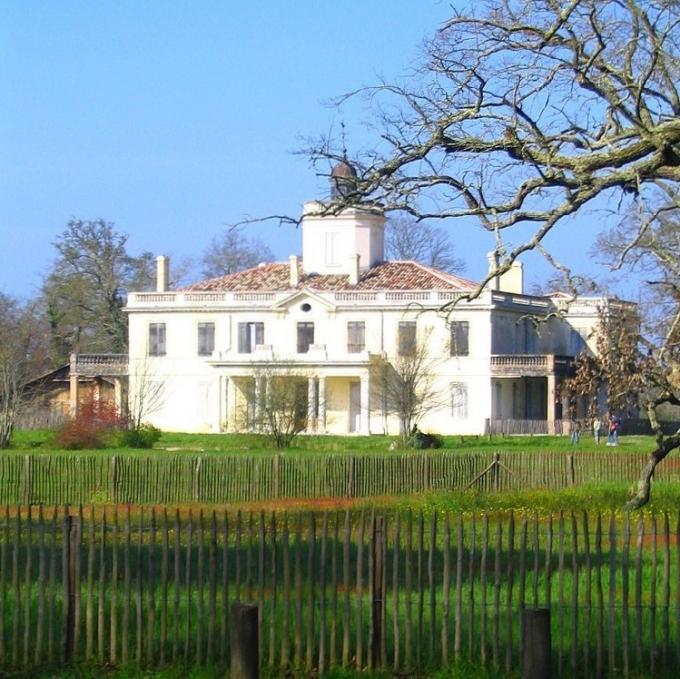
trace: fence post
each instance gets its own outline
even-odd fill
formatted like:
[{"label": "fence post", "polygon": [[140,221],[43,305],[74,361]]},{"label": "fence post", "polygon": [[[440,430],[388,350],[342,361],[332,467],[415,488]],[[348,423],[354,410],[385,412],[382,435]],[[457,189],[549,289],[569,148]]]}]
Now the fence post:
[{"label": "fence post", "polygon": [[24,504],[28,506],[32,504],[31,501],[31,461],[29,455],[24,455]]},{"label": "fence post", "polygon": [[349,471],[347,487],[347,497],[352,499],[354,490],[354,483],[355,461],[355,457],[351,456],[349,460]]},{"label": "fence post", "polygon": [[499,492],[500,488],[500,453],[496,452],[493,457],[493,475],[492,473],[493,487],[495,492]]},{"label": "fence post", "polygon": [[115,455],[111,456],[110,473],[110,496],[112,504],[117,504],[117,494],[116,490],[117,476],[117,460]]},{"label": "fence post", "polygon": [[274,485],[274,496],[277,500],[280,495],[280,455],[278,452],[274,457],[273,463]]},{"label": "fence post", "polygon": [[74,519],[68,512],[68,506],[64,506],[64,519],[62,539],[63,599],[62,637],[64,662],[68,663],[73,659],[75,624],[75,601],[76,597],[75,586],[75,556],[78,552],[75,542],[78,538],[78,528]]},{"label": "fence post", "polygon": [[551,679],[551,645],[550,612],[549,608],[526,608],[521,611],[521,662],[523,679]]},{"label": "fence post", "polygon": [[429,491],[430,487],[430,462],[429,457],[427,453],[423,453],[424,457],[423,474],[423,488],[425,492]]},{"label": "fence post", "polygon": [[567,455],[568,474],[569,482],[571,486],[575,486],[575,475],[574,458],[573,454],[569,453]]},{"label": "fence post", "polygon": [[385,521],[384,517],[376,517],[373,528],[372,545],[373,580],[372,585],[372,626],[370,643],[371,665],[374,669],[381,667],[382,657],[381,651],[382,645],[382,638],[384,631],[384,610],[382,597],[384,589],[385,571],[384,559]]},{"label": "fence post", "polygon": [[194,471],[194,498],[197,503],[200,499],[200,474],[202,461],[202,457],[198,456],[195,466]]},{"label": "fence post", "polygon": [[258,617],[258,605],[235,602],[232,606],[231,651],[231,658],[230,679],[259,679],[259,640]]}]

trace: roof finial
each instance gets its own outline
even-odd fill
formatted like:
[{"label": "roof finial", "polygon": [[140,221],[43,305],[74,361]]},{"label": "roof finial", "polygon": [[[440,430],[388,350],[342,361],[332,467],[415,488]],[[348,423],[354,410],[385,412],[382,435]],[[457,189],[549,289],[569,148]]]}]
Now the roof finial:
[{"label": "roof finial", "polygon": [[348,162],[347,154],[346,137],[346,129],[344,121],[341,121],[340,126],[341,124],[341,129],[342,151],[342,157],[344,162]]},{"label": "roof finial", "polygon": [[342,156],[342,160],[335,164],[331,172],[331,199],[340,199],[348,196],[351,192],[356,190],[357,179],[357,175],[356,171],[347,158],[345,124],[341,121]]}]

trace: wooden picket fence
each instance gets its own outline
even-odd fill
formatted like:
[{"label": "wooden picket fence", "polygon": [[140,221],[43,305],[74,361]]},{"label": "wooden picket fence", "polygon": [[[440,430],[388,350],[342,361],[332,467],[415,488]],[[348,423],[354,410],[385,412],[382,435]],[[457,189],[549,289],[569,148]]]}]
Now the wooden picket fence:
[{"label": "wooden picket fence", "polygon": [[557,676],[621,676],[672,673],[680,668],[680,516],[571,513],[543,516],[532,512],[504,515],[397,514],[388,516],[367,512],[272,514],[181,513],[174,509],[105,512],[67,507],[57,509],[13,507],[0,516],[0,668],[27,668],[79,662],[159,668],[172,664],[227,667],[230,659],[229,608],[237,600],[259,604],[260,663],[271,670],[298,669],[321,674],[330,667],[385,668],[397,673],[444,666],[463,660],[508,672],[519,668],[519,612],[525,607],[548,606],[552,612],[553,664]]},{"label": "wooden picket fence", "polygon": [[[405,454],[361,455],[201,455],[138,456],[99,454],[33,454],[0,456],[0,502],[30,504],[126,503],[143,504],[228,503],[290,498],[342,497],[347,498],[409,494],[433,491],[472,488],[499,491],[533,488],[557,489],[590,482],[631,482],[636,479],[647,454],[611,452],[603,446],[602,451],[567,454],[560,452],[473,452],[421,452]],[[680,481],[680,462],[671,456],[657,470],[656,481]]]}]

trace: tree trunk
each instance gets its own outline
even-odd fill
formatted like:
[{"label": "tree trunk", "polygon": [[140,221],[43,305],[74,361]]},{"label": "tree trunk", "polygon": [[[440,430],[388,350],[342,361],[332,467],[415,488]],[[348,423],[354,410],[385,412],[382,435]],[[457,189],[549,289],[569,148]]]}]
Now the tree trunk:
[{"label": "tree trunk", "polygon": [[673,436],[657,444],[657,448],[651,454],[643,468],[639,476],[636,494],[626,503],[625,509],[629,510],[638,509],[647,504],[650,498],[651,484],[656,466],[675,448],[680,447],[680,437]]}]

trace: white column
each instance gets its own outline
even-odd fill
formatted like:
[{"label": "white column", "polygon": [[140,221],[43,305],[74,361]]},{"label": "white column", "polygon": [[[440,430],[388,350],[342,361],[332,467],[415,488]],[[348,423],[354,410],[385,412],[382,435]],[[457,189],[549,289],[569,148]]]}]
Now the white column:
[{"label": "white column", "polygon": [[360,379],[360,433],[365,434],[370,434],[370,421],[369,423],[370,411],[369,397],[370,389],[370,378],[368,374],[363,374]]},{"label": "white column", "polygon": [[316,378],[311,376],[308,380],[308,392],[307,425],[307,432],[312,432],[314,428],[316,397],[317,392],[316,387]]},{"label": "white column", "polygon": [[321,432],[325,432],[326,428],[326,380],[325,376],[319,377],[318,402],[318,428]]},{"label": "white column", "polygon": [[556,378],[554,374],[549,374],[547,377],[547,385],[546,400],[547,414],[546,412],[548,434],[554,435],[556,433],[555,422],[555,412],[556,390]]},{"label": "white column", "polygon": [[69,403],[70,417],[75,419],[78,415],[79,405],[79,386],[77,370],[76,366],[77,362],[76,354],[71,352],[70,357],[69,382]]},{"label": "white column", "polygon": [[227,402],[226,406],[227,410],[227,427],[229,431],[236,432],[243,422],[239,422],[238,397],[238,393],[236,381],[234,377],[230,375],[227,393]]},{"label": "white column", "polygon": [[228,404],[229,400],[228,396],[229,382],[229,378],[226,376],[220,376],[218,380],[218,421],[215,431],[223,432],[227,430]]},{"label": "white column", "polygon": [[259,377],[254,377],[255,385],[255,424],[253,429],[259,432],[262,418],[262,383]]},{"label": "white column", "polygon": [[271,415],[267,413],[267,409],[272,407],[272,379],[270,375],[264,377],[263,406],[262,406],[265,410],[263,420],[263,424],[266,431],[270,431]]},{"label": "white column", "polygon": [[113,381],[114,381],[114,402],[117,412],[124,416],[125,410],[123,400],[123,387],[121,378],[116,377]]}]

